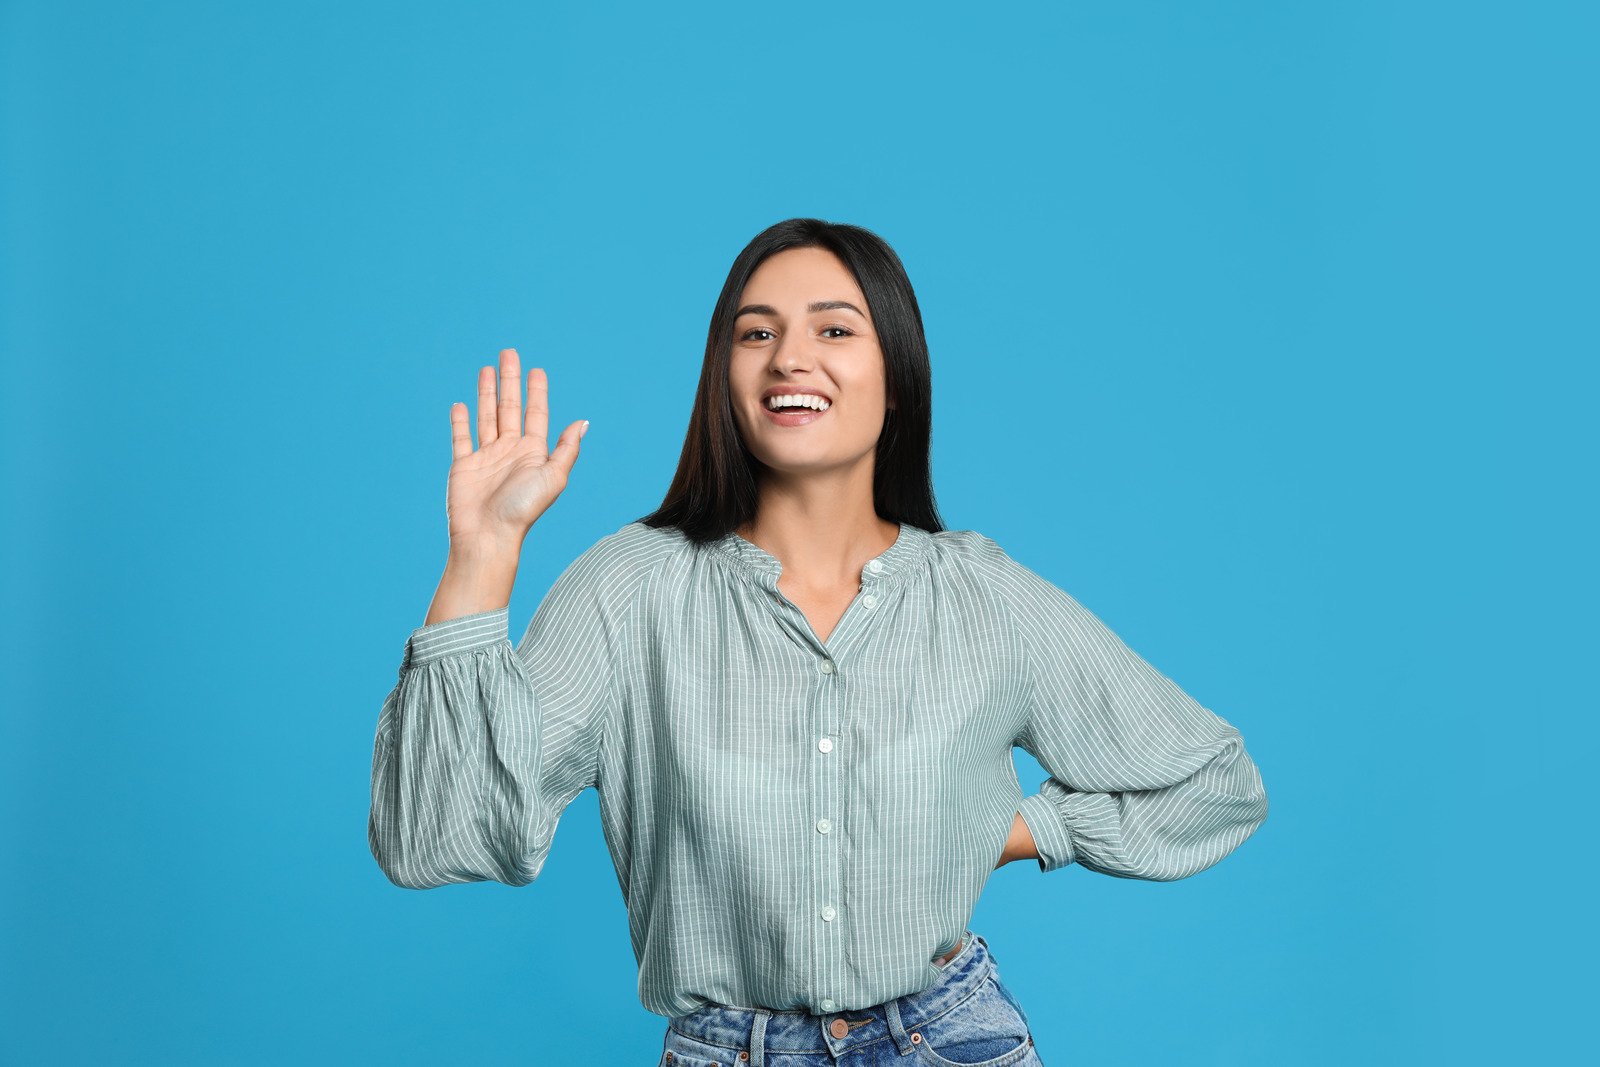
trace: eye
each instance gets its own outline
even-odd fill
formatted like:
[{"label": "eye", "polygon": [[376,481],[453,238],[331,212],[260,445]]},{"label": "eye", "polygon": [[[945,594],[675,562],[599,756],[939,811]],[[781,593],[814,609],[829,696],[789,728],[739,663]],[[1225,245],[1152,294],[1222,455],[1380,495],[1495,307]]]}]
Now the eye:
[{"label": "eye", "polygon": [[[836,325],[823,328],[822,333],[826,335],[833,331],[846,336],[853,336],[855,332],[848,328]],[[760,333],[765,334],[771,334],[771,331],[763,327],[757,327],[746,331],[741,335],[740,340],[756,340],[752,335]]]}]

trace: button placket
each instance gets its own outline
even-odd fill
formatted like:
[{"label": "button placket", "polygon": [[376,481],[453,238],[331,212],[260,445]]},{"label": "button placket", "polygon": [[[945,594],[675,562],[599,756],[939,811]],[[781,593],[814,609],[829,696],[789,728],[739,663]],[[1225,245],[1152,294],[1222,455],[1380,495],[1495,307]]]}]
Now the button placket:
[{"label": "button placket", "polygon": [[[836,991],[843,975],[842,924],[836,923],[842,891],[836,820],[842,815],[842,762],[833,754],[833,737],[842,730],[843,704],[846,689],[836,661],[827,657],[820,666],[823,676],[816,688],[815,735],[820,756],[812,761],[816,819],[816,859],[812,906],[817,967],[813,988],[820,992]],[[823,1011],[832,1011],[835,1000],[827,996],[818,1002]]]},{"label": "button placket", "polygon": [[806,652],[818,673],[813,690],[811,738],[821,754],[810,759],[810,792],[814,833],[811,852],[813,947],[810,987],[820,1011],[832,1014],[840,1005],[832,994],[845,994],[843,953],[845,945],[841,856],[843,841],[839,834],[851,829],[844,801],[844,759],[855,750],[843,746],[843,722],[850,709],[845,677],[858,646],[873,642],[880,609],[899,602],[901,588],[915,576],[911,572],[929,555],[934,543],[930,533],[905,523],[891,548],[863,564],[859,593],[823,642],[800,609],[778,587],[782,566],[776,558],[734,533],[720,543],[727,565],[743,569],[745,579],[765,592],[763,598],[786,637]]},{"label": "button placket", "polygon": [[860,599],[863,609],[870,612],[877,608],[879,597],[876,592],[878,585],[878,579],[883,575],[885,567],[880,558],[873,558],[865,565],[862,580],[863,592]]}]

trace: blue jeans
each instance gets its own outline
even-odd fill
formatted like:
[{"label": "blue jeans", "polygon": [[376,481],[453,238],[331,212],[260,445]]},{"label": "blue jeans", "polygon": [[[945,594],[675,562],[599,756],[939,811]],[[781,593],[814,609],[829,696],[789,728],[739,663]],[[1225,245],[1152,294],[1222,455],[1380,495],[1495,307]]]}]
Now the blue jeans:
[{"label": "blue jeans", "polygon": [[943,976],[926,990],[877,1005],[818,1016],[803,1010],[780,1011],[712,1005],[670,1020],[657,1067],[932,1067],[1044,1067],[1035,1049],[1025,1012],[1002,982],[985,940],[968,930],[961,951],[942,966]]}]

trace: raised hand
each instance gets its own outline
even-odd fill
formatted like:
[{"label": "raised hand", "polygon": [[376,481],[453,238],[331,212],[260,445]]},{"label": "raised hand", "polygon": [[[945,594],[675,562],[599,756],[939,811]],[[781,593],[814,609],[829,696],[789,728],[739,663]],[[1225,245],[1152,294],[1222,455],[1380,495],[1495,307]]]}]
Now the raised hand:
[{"label": "raised hand", "polygon": [[520,363],[514,348],[500,351],[498,382],[493,367],[481,367],[478,383],[478,447],[474,450],[468,426],[468,406],[458,401],[450,409],[453,458],[447,485],[447,512],[452,553],[509,552],[514,557],[529,529],[564,489],[579,452],[579,441],[587,427],[587,420],[575,421],[563,430],[554,449],[548,449],[548,383],[544,369],[535,367],[528,372],[526,426],[524,430]]}]

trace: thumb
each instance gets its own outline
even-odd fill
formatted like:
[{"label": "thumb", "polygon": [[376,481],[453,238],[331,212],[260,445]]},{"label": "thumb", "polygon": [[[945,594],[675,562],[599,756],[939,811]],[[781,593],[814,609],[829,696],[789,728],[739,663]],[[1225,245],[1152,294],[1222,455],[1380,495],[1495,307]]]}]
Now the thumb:
[{"label": "thumb", "polygon": [[555,463],[565,476],[570,474],[580,450],[579,441],[588,428],[589,420],[578,420],[564,429],[549,457],[550,462]]}]

